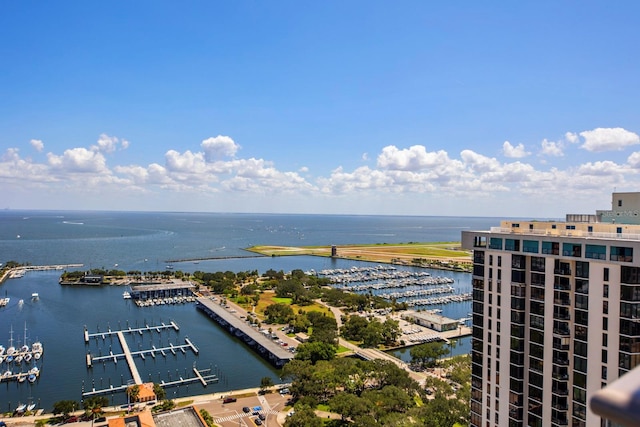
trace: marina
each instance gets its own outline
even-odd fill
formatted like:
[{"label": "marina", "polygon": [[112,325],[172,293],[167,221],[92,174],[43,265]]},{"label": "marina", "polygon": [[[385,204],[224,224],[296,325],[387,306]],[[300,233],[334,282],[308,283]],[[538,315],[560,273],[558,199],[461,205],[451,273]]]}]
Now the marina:
[{"label": "marina", "polygon": [[[245,248],[262,243],[290,246],[363,243],[368,244],[421,241],[452,241],[460,239],[460,229],[487,229],[496,223],[492,218],[398,217],[331,215],[252,215],[193,213],[74,212],[64,211],[50,212],[9,210],[1,213],[5,227],[0,227],[0,263],[10,260],[37,265],[71,265],[79,260],[84,265],[77,270],[107,269],[117,264],[121,271],[162,272],[170,259],[175,272],[196,272],[293,271],[351,270],[353,266],[381,269],[374,263],[309,256],[263,256],[243,259]],[[86,353],[101,356],[121,352],[117,335],[93,337],[85,344],[83,326],[87,325],[92,333],[109,329],[127,329],[126,320],[132,328],[157,325],[174,320],[180,327],[180,332],[168,327],[160,332],[124,334],[131,352],[185,343],[184,334],[198,347],[199,355],[186,348],[175,355],[165,348],[166,358],[159,352],[133,356],[142,381],[158,383],[193,377],[193,362],[219,376],[220,382],[205,387],[198,381],[172,387],[169,395],[178,397],[215,391],[256,387],[260,378],[267,376],[279,383],[279,372],[268,359],[249,349],[246,339],[211,321],[207,313],[191,304],[159,304],[139,309],[133,299],[122,298],[127,286],[59,286],[60,272],[54,266],[52,270],[27,271],[24,277],[2,282],[0,296],[11,299],[0,311],[6,326],[0,327],[0,344],[8,345],[10,319],[14,326],[27,322],[31,334],[36,333],[46,348],[45,366],[36,362],[43,373],[36,382],[3,381],[0,386],[0,410],[10,412],[33,396],[41,408],[51,409],[54,402],[65,399],[81,400],[81,392],[122,386],[133,377],[125,360],[95,362],[90,370],[86,368]],[[470,274],[395,265],[395,269],[429,273],[431,277],[445,276],[455,281],[451,285],[459,293],[471,292]],[[447,317],[459,319],[471,312],[470,300],[427,308],[442,309]],[[126,404],[125,392],[107,393],[113,404]],[[391,292],[413,290],[407,287],[372,292]],[[453,353],[469,351],[459,344]],[[224,259],[206,259],[217,255],[228,257]],[[202,259],[198,263],[178,260]]]},{"label": "marina", "polygon": [[[85,326],[84,333],[85,343],[89,343],[91,338],[106,340],[109,336],[116,336],[122,349],[122,353],[115,353],[110,350],[108,355],[100,356],[94,356],[87,352],[86,359],[87,368],[92,368],[95,362],[101,362],[110,361],[117,365],[118,359],[125,359],[132,379],[118,386],[110,385],[106,388],[95,388],[95,382],[90,390],[85,390],[83,385],[82,396],[87,397],[95,395],[115,393],[125,391],[129,386],[145,384],[133,357],[138,356],[144,361],[146,353],[155,358],[157,352],[166,358],[169,352],[176,357],[178,351],[185,354],[187,349],[191,350],[195,355],[199,355],[199,349],[185,336],[185,345],[174,345],[170,343],[168,347],[158,347],[153,346],[149,349],[135,351],[131,351],[124,334],[160,333],[164,330],[170,329],[177,332],[181,329],[173,320],[169,324],[162,323],[157,326],[146,325],[142,327],[117,330],[109,329],[105,332],[90,333]],[[159,380],[159,384],[163,387],[179,386],[195,382],[200,382],[204,388],[210,383],[215,383],[219,381],[217,375],[209,374],[210,370],[198,370],[194,361],[193,367],[194,377],[180,376],[175,380]]]}]

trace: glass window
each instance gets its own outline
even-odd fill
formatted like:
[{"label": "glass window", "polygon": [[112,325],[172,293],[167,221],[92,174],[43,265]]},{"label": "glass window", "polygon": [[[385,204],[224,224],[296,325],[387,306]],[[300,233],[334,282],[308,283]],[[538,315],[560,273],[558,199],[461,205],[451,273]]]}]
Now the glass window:
[{"label": "glass window", "polygon": [[503,239],[501,238],[499,238],[491,237],[490,240],[489,248],[491,249],[498,250],[502,250]]},{"label": "glass window", "polygon": [[633,248],[623,247],[611,246],[610,259],[612,261],[633,262]]},{"label": "glass window", "polygon": [[538,253],[539,251],[539,241],[525,240],[523,242],[523,252],[532,253]]},{"label": "glass window", "polygon": [[506,239],[505,242],[505,250],[512,251],[519,251],[520,249],[520,240],[516,239]]},{"label": "glass window", "polygon": [[587,258],[605,260],[606,258],[606,246],[602,245],[593,245],[587,244],[585,248],[585,257]]},{"label": "glass window", "polygon": [[563,243],[563,256],[580,257],[582,256],[582,245],[580,244],[568,243]]}]

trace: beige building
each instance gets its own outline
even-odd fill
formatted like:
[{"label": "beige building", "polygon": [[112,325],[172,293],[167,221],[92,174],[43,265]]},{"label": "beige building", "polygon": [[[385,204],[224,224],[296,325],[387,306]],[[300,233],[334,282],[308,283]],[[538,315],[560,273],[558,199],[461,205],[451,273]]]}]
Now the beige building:
[{"label": "beige building", "polygon": [[473,250],[473,312],[471,425],[477,427],[504,426],[545,426],[599,427],[610,424],[589,410],[588,403],[590,395],[640,364],[640,224],[640,193],[613,193],[612,211],[599,211],[594,215],[569,214],[566,221],[502,221],[499,226],[483,231],[462,231],[462,247]]}]

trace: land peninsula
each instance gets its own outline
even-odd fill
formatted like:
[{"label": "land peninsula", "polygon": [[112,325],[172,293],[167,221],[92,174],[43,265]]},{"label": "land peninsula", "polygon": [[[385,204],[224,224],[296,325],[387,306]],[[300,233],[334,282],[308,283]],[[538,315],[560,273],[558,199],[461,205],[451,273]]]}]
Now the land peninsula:
[{"label": "land peninsula", "polygon": [[462,249],[459,242],[409,242],[407,243],[381,244],[365,245],[361,244],[318,246],[302,246],[298,247],[288,246],[260,245],[247,248],[248,251],[268,256],[284,256],[307,255],[329,257],[354,260],[403,265],[410,265],[422,267],[470,272],[472,267],[472,260],[470,252]]}]

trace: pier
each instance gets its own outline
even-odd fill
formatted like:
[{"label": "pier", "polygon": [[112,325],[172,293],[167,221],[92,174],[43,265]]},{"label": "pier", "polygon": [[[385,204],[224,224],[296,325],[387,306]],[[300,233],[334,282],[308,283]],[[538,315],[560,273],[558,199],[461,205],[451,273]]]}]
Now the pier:
[{"label": "pier", "polygon": [[[179,331],[179,327],[173,320],[169,324],[163,323],[157,326],[149,325],[134,328],[128,327],[124,329],[114,330],[110,328],[104,332],[90,333],[85,326],[84,331],[84,339],[87,344],[91,338],[100,338],[105,339],[110,336],[116,335],[122,349],[122,353],[115,353],[110,350],[108,355],[93,356],[87,352],[86,361],[87,368],[91,368],[95,362],[111,361],[117,363],[119,359],[124,359],[131,373],[132,379],[126,384],[116,386],[110,384],[108,388],[97,388],[93,387],[86,392],[83,385],[82,397],[121,392],[134,385],[140,385],[144,384],[133,357],[138,356],[143,360],[147,354],[155,359],[157,352],[165,357],[170,353],[176,356],[178,351],[186,354],[187,350],[191,350],[195,355],[199,355],[199,350],[189,338],[185,337],[185,344],[177,345],[170,343],[165,347],[158,347],[154,345],[149,349],[131,351],[125,338],[125,334],[138,334],[158,332],[169,329]],[[198,370],[194,362],[193,368],[194,376],[185,378],[181,376],[176,380],[168,381],[160,380],[159,384],[163,387],[177,386],[195,382],[199,382],[205,387],[210,383],[218,382],[218,377],[210,373],[211,369]]]},{"label": "pier", "polygon": [[103,356],[95,356],[87,355],[87,367],[91,367],[94,362],[105,361],[112,361],[116,364],[118,359],[126,358],[125,359],[130,366],[133,362],[133,356],[140,356],[143,360],[147,354],[155,358],[157,352],[161,354],[161,355],[166,357],[168,351],[177,356],[176,350],[180,351],[184,354],[186,349],[190,349],[197,355],[199,352],[198,348],[187,338],[185,340],[186,344],[180,345],[176,345],[169,343],[169,346],[159,348],[154,346],[150,349],[133,351],[130,351],[122,333],[122,331],[118,331],[117,333],[124,353],[115,353],[111,352],[107,355]]},{"label": "pier", "polygon": [[91,338],[96,337],[101,337],[103,340],[107,337],[111,335],[116,335],[120,332],[125,333],[139,333],[141,336],[143,332],[151,331],[155,331],[159,333],[163,330],[172,328],[176,331],[179,331],[179,327],[173,320],[169,324],[161,323],[161,325],[154,326],[146,324],[144,327],[130,328],[119,330],[111,330],[110,328],[104,332],[89,333],[86,326],[84,330],[84,335],[85,343],[88,343]]},{"label": "pier", "polygon": [[262,356],[268,360],[274,365],[279,368],[289,361],[293,359],[294,355],[284,347],[275,342],[269,337],[257,330],[245,321],[232,313],[224,306],[205,297],[199,297],[197,300],[197,308],[205,312],[211,318],[226,329],[232,334],[242,339],[248,345],[254,349]]}]

